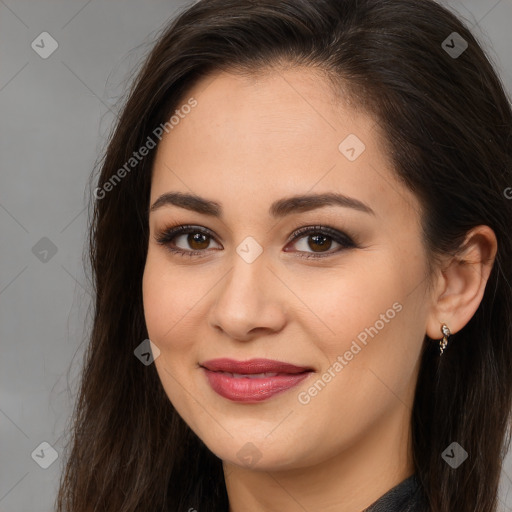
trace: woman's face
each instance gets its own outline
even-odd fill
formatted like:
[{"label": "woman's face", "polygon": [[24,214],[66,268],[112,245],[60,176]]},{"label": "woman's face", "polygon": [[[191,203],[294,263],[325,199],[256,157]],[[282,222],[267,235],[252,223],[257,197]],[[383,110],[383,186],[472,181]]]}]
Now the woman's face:
[{"label": "woman's face", "polygon": [[[386,457],[383,451],[406,446],[420,351],[431,311],[426,282],[426,257],[421,240],[419,204],[414,195],[396,180],[385,152],[388,148],[375,121],[335,99],[327,81],[310,70],[295,68],[249,78],[221,72],[198,83],[184,99],[178,116],[158,147],[152,178],[149,246],[143,281],[144,310],[149,337],[161,352],[154,362],[164,388],[175,409],[212,452],[227,463],[267,470],[302,468],[342,454],[357,453],[361,464]],[[234,367],[207,363],[221,357],[243,362],[253,359],[264,359],[296,365],[295,369],[253,365]],[[193,226],[189,231],[169,235],[164,243],[158,243],[170,226]],[[195,196],[178,204],[166,193]],[[299,228],[313,227],[296,235]]]}]

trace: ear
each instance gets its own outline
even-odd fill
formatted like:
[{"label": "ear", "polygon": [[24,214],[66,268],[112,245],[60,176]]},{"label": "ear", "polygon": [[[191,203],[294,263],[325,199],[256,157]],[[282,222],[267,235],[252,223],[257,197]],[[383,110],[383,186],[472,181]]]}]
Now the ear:
[{"label": "ear", "polygon": [[463,247],[457,255],[447,258],[437,277],[432,298],[432,307],[427,320],[426,333],[430,339],[438,340],[442,338],[441,326],[444,322],[452,333],[456,333],[464,327],[473,316],[481,302],[490,273],[494,263],[497,250],[497,241],[494,231],[488,226],[482,225],[474,228],[467,233]]}]

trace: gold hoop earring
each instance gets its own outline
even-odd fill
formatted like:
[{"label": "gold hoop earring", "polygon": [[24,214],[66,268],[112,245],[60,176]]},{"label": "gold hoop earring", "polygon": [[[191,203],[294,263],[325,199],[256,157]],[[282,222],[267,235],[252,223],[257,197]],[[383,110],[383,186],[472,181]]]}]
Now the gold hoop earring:
[{"label": "gold hoop earring", "polygon": [[451,335],[451,332],[447,325],[443,323],[441,327],[441,331],[443,335],[442,341],[441,339],[440,342],[440,355],[442,355],[445,348],[446,348],[448,341],[447,337]]}]

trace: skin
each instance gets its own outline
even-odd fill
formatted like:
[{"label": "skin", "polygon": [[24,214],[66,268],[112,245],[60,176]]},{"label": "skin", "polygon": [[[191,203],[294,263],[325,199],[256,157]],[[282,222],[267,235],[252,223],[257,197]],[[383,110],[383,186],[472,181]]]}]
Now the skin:
[{"label": "skin", "polygon": [[[427,258],[421,237],[421,209],[416,196],[396,180],[378,124],[334,92],[328,81],[312,69],[288,68],[244,76],[221,71],[198,82],[181,103],[194,96],[198,103],[159,143],[153,171],[150,204],[169,191],[191,193],[222,204],[221,219],[168,204],[149,212],[150,237],[143,281],[144,310],[149,337],[161,352],[154,363],[170,401],[187,424],[223,462],[231,512],[291,511],[354,512],[362,510],[414,472],[410,440],[410,419],[422,343],[441,339],[440,325],[444,321],[454,334],[468,322],[480,303],[496,251],[496,240],[491,228],[480,226],[469,233],[464,266],[457,257],[446,258],[432,277],[432,288],[427,287]],[[213,392],[198,363],[221,356],[241,360],[263,357],[314,368],[315,372],[296,387],[255,404],[233,402]],[[298,194],[338,192],[362,201],[374,211],[374,215],[341,206],[328,206],[275,219],[269,213],[269,206],[276,200]],[[402,307],[362,348],[306,405],[299,402],[298,395],[309,390],[365,328],[372,326],[397,302]],[[189,224],[210,229],[215,236],[198,241],[178,233],[172,243],[185,251],[202,250],[205,255],[188,257],[175,254],[155,239],[170,223]],[[307,234],[290,243],[287,238],[298,228],[313,225],[329,226],[357,239],[359,246],[345,249],[330,237],[323,250]],[[356,134],[367,148],[352,162],[337,147],[349,134]],[[264,251],[250,264],[235,250],[250,235]],[[299,254],[331,253],[322,259],[303,259]],[[245,460],[237,455],[242,448],[253,456]]]}]

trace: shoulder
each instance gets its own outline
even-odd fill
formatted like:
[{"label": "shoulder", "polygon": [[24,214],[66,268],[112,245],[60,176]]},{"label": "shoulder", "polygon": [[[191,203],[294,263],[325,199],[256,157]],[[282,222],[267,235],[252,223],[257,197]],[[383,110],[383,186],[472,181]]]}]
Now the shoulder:
[{"label": "shoulder", "polygon": [[387,492],[376,501],[362,512],[428,512],[427,503],[421,485],[415,473],[398,484]]}]

